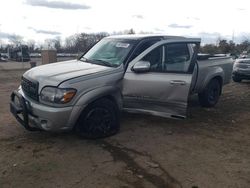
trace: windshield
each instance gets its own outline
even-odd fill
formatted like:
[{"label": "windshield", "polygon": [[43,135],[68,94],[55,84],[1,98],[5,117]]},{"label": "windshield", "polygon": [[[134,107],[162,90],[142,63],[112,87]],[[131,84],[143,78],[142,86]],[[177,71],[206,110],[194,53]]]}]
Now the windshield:
[{"label": "windshield", "polygon": [[80,60],[83,61],[92,63],[96,64],[100,64],[105,66],[109,66],[116,67],[123,63],[129,53],[133,47],[135,42],[136,41],[131,40],[119,39],[114,39],[106,38],[104,39],[103,39],[90,49]]}]

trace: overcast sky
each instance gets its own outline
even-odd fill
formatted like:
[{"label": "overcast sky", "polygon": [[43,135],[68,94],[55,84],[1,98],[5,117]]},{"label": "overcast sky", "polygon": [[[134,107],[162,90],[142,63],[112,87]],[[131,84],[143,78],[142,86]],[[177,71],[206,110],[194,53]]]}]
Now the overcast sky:
[{"label": "overcast sky", "polygon": [[59,35],[62,39],[75,33],[85,32],[89,33],[96,32],[108,32],[121,31],[132,28],[137,32],[143,31],[145,32],[162,33],[171,35],[198,36],[202,38],[203,42],[213,42],[219,37],[231,39],[234,34],[236,40],[250,39],[250,28],[249,24],[250,16],[250,0],[161,0],[100,0],[10,0],[6,1],[2,1],[0,7],[0,41],[6,41],[13,35],[18,35],[23,36],[25,41],[32,39],[41,42],[48,38],[53,38]]}]

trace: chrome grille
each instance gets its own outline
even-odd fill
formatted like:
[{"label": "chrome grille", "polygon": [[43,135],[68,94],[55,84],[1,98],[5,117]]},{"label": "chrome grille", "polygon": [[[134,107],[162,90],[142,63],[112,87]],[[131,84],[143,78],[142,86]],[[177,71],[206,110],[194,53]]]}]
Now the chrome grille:
[{"label": "chrome grille", "polygon": [[21,86],[24,93],[24,94],[33,99],[37,101],[39,100],[38,91],[38,89],[39,83],[34,81],[31,81],[23,77],[22,76]]}]

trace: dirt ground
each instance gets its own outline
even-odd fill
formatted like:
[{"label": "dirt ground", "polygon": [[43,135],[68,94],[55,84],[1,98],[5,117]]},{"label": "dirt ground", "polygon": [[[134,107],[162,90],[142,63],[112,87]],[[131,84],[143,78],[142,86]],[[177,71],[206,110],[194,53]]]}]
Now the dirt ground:
[{"label": "dirt ground", "polygon": [[93,188],[143,188],[159,187],[220,188],[228,187],[235,188],[250,188],[250,82],[236,83],[231,83],[224,88],[223,94],[216,108],[208,109],[200,107],[195,96],[190,101],[189,118],[185,120],[174,120],[141,115],[123,114],[120,133],[112,137],[99,140],[88,140],[82,139],[71,133],[28,132],[18,124],[9,111],[9,98],[11,91],[18,87],[23,71],[0,71],[0,188],[12,187],[25,188],[59,187],[66,188],[70,187]]}]

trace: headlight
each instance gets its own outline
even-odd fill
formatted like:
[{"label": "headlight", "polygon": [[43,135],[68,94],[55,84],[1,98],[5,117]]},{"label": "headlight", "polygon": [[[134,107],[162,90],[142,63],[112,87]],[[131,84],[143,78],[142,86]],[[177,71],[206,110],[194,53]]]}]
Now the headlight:
[{"label": "headlight", "polygon": [[45,102],[49,103],[64,104],[70,102],[75,95],[76,93],[76,89],[68,88],[64,88],[50,87],[48,86],[43,88],[40,94],[40,99]]},{"label": "headlight", "polygon": [[240,64],[239,63],[235,63],[234,66],[235,67],[240,67]]},{"label": "headlight", "polygon": [[237,64],[236,62],[233,67],[233,70],[236,71],[238,70],[239,66],[238,62]]}]

